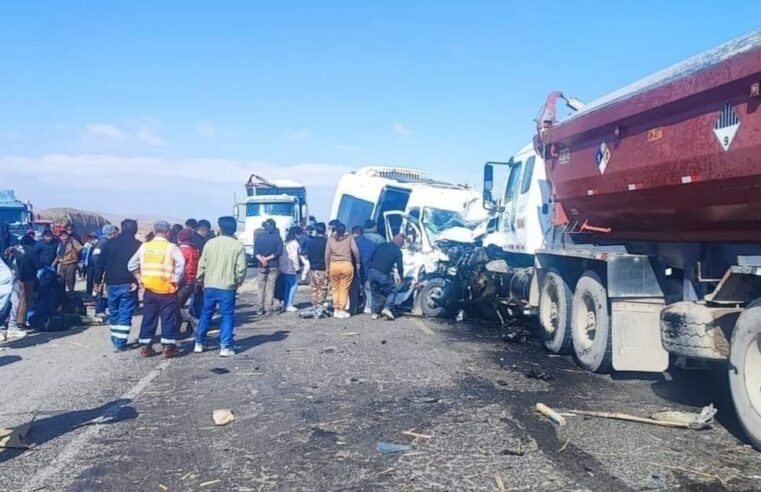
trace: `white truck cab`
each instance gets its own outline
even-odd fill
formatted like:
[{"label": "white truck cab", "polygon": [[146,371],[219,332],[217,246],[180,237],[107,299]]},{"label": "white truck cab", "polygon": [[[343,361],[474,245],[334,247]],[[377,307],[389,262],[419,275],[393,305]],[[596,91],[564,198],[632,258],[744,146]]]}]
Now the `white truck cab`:
[{"label": "white truck cab", "polygon": [[[529,144],[521,149],[507,163],[489,162],[485,164],[484,203],[496,212],[496,217],[492,220],[491,231],[484,239],[484,247],[496,247],[507,253],[522,255],[532,255],[543,246],[544,237],[552,225],[551,191],[546,176],[544,161],[535,151],[533,145]],[[499,196],[493,197],[490,190],[494,187],[494,166],[507,166],[507,177]]]},{"label": "white truck cab", "polygon": [[255,237],[263,232],[263,223],[270,219],[274,221],[283,240],[291,227],[298,226],[307,216],[306,194],[305,187],[300,183],[289,180],[268,180],[252,174],[246,185],[247,195],[245,202],[235,204],[235,215],[239,223],[243,225],[243,230],[238,232],[238,238],[244,246],[249,262],[253,263]]}]

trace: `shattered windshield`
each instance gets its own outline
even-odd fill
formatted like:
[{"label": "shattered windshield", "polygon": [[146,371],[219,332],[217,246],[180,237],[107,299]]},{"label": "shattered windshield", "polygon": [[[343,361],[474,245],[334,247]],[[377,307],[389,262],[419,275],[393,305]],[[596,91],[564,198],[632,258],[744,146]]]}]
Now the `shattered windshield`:
[{"label": "shattered windshield", "polygon": [[461,213],[452,211],[426,207],[423,210],[422,225],[434,242],[437,237],[447,230],[456,227],[462,227],[473,230],[480,225],[483,221],[469,221],[464,218]]}]

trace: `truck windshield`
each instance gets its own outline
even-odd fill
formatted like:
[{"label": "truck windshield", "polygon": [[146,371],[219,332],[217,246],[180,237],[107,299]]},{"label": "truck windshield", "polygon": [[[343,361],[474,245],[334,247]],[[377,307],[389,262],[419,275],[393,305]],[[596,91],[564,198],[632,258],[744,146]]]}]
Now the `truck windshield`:
[{"label": "truck windshield", "polygon": [[520,179],[522,168],[522,162],[518,161],[511,166],[509,174],[505,191],[504,202],[507,203],[513,200],[517,194],[517,187]]},{"label": "truck windshield", "polygon": [[468,221],[458,212],[426,207],[423,211],[421,222],[424,228],[428,233],[432,241],[445,231],[454,227],[463,227],[472,230],[476,228],[481,222]]},{"label": "truck windshield", "polygon": [[4,209],[0,208],[0,221],[10,224],[24,223],[26,220],[26,214],[25,210],[21,209]]},{"label": "truck windshield", "polygon": [[294,206],[292,203],[246,203],[246,216],[248,217],[265,216],[263,215],[272,216],[293,216]]}]

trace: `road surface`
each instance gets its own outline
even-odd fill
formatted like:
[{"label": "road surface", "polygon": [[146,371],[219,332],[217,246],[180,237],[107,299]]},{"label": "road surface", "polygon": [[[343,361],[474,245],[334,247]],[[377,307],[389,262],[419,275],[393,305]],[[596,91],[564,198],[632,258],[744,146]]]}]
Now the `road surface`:
[{"label": "road surface", "polygon": [[[172,360],[139,358],[137,350],[112,354],[106,327],[80,328],[57,334],[37,334],[0,348],[2,384],[0,427],[14,428],[34,418],[26,440],[34,444],[33,451],[0,451],[0,490],[128,491],[405,490],[579,490],[761,490],[761,454],[745,444],[721,384],[715,384],[709,373],[680,371],[661,375],[601,376],[579,371],[568,357],[548,357],[533,338],[524,339],[522,326],[503,328],[475,323],[448,323],[404,317],[390,323],[361,316],[346,320],[300,320],[294,313],[256,321],[251,314],[252,286],[247,283],[239,298],[237,338],[242,352],[224,360],[215,353],[190,354],[191,342],[184,344],[182,356]],[[719,421],[712,429],[699,432],[593,418],[569,417],[566,427],[556,427],[533,410],[538,401],[555,408],[618,411],[646,415],[665,409],[696,411],[709,402],[720,408]],[[217,428],[211,419],[214,409],[232,409],[236,420]],[[382,455],[378,443],[407,445],[407,451]],[[547,373],[549,381],[526,376]]]}]

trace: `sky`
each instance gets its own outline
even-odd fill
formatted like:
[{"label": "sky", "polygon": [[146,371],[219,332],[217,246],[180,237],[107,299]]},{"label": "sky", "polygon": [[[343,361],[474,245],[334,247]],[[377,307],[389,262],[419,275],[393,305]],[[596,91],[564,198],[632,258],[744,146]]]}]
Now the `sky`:
[{"label": "sky", "polygon": [[311,211],[326,220],[338,176],[366,164],[398,165],[423,169],[436,178],[479,186],[483,161],[504,160],[532,139],[535,118],[547,94],[555,89],[588,101],[690,56],[761,27],[757,1],[541,1],[307,1],[61,1],[9,0],[0,4],[0,188],[14,188],[18,196],[40,208],[64,206],[117,214],[210,218],[230,213],[249,174],[301,180],[307,186]]}]

